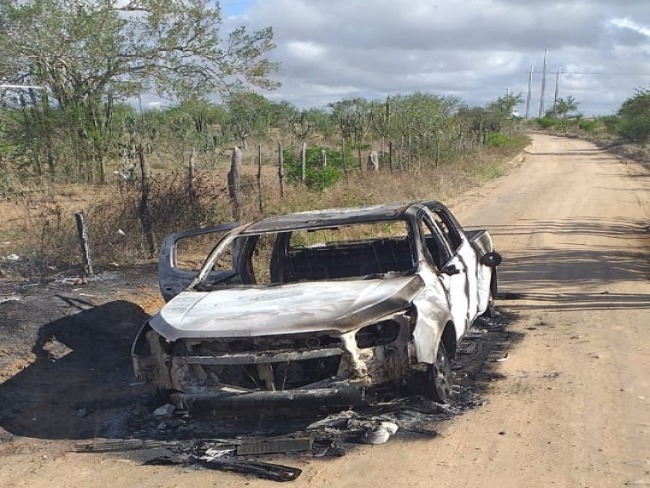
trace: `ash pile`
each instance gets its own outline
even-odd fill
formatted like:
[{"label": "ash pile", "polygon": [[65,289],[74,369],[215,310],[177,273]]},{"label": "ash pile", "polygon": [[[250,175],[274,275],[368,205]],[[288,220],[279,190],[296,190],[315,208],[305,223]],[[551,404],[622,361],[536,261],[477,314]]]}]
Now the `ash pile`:
[{"label": "ash pile", "polygon": [[440,404],[420,396],[408,397],[361,408],[333,413],[321,418],[272,418],[267,416],[234,418],[190,415],[167,404],[157,408],[147,416],[143,410],[135,421],[140,429],[132,431],[135,437],[116,440],[96,440],[90,443],[80,443],[73,446],[73,451],[90,453],[119,452],[145,465],[181,465],[195,468],[234,472],[279,482],[293,481],[302,473],[299,468],[264,460],[281,456],[283,460],[298,460],[308,458],[340,457],[361,444],[384,444],[394,437],[403,439],[432,438],[437,435],[435,425],[479,404],[470,391],[458,386],[454,386],[454,405]]}]

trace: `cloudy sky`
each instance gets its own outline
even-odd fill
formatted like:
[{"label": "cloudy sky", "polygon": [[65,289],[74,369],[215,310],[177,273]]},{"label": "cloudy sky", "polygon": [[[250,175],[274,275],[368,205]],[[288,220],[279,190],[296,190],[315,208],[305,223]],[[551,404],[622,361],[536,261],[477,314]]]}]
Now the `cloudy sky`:
[{"label": "cloudy sky", "polygon": [[[483,105],[509,92],[527,97],[529,72],[534,65],[531,105],[531,115],[539,113],[544,50],[548,49],[548,71],[545,95],[545,108],[552,106],[559,70],[559,97],[574,96],[585,115],[613,114],[638,88],[650,88],[650,2],[644,0],[225,0],[221,2],[227,27],[245,25],[250,28],[273,27],[277,46],[271,57],[282,64],[275,77],[283,87],[265,96],[276,101],[286,100],[300,107],[323,106],[330,102],[356,96],[377,99],[393,94],[417,91],[459,96],[469,105]],[[525,103],[518,108],[524,116]]]}]

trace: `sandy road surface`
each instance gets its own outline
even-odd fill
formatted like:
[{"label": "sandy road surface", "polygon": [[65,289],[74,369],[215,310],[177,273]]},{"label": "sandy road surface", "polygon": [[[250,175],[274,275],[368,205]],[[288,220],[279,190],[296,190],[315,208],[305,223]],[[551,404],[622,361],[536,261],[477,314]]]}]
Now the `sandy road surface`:
[{"label": "sandy road surface", "polygon": [[[650,177],[638,165],[622,162],[584,142],[536,135],[524,162],[507,176],[466,196],[452,208],[465,224],[489,227],[506,259],[501,269],[501,290],[522,295],[502,304],[521,316],[512,327],[522,338],[509,352],[508,360],[498,364],[499,379],[490,383],[487,405],[448,422],[438,438],[419,441],[401,441],[398,437],[383,445],[358,449],[343,458],[301,461],[303,475],[290,486],[339,487],[393,486],[398,487],[595,487],[650,486]],[[116,456],[64,453],[60,441],[26,441],[0,460],[0,484],[4,487],[91,487],[272,486],[272,482],[213,472],[197,472],[179,468],[145,467]]]}]

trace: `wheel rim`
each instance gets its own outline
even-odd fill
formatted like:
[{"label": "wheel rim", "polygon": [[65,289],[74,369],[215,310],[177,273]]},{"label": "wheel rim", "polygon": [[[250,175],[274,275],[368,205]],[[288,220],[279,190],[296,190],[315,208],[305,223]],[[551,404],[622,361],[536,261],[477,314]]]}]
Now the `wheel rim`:
[{"label": "wheel rim", "polygon": [[451,372],[448,358],[444,350],[442,350],[442,344],[439,348],[433,373],[434,377],[433,376],[434,383],[440,399],[447,399],[451,393],[452,387]]}]

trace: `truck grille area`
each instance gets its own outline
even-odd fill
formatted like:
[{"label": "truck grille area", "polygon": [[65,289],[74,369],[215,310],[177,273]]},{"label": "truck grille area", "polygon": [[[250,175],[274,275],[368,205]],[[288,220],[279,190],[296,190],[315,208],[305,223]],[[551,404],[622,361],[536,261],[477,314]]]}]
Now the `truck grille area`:
[{"label": "truck grille area", "polygon": [[258,352],[284,350],[312,350],[324,347],[336,347],[341,345],[340,338],[322,334],[285,334],[287,335],[267,336],[247,338],[228,338],[196,341],[192,340],[179,341],[180,352],[196,353],[200,354],[221,353]]},{"label": "truck grille area", "polygon": [[172,353],[176,366],[176,387],[185,392],[212,390],[227,386],[253,390],[280,391],[298,388],[330,379],[336,376],[340,365],[343,352],[341,338],[325,335],[299,334],[268,337],[240,338],[229,338],[214,340],[182,340],[174,344]]},{"label": "truck grille area", "polygon": [[[213,366],[203,366],[208,376],[208,386],[212,387],[226,385],[255,390],[279,391],[301,387],[334,377],[337,373],[340,361],[340,356],[274,363]],[[264,373],[260,374],[260,369],[269,367],[272,374],[265,378]]]}]

